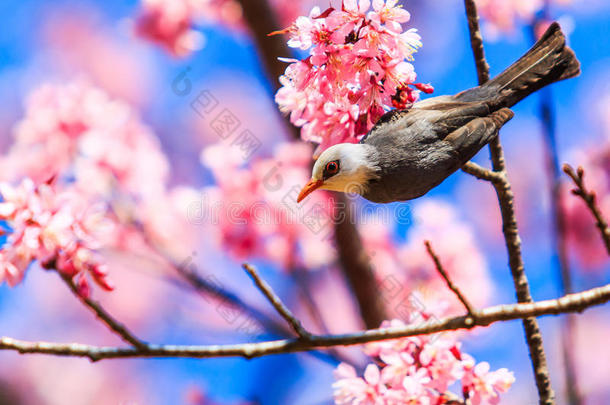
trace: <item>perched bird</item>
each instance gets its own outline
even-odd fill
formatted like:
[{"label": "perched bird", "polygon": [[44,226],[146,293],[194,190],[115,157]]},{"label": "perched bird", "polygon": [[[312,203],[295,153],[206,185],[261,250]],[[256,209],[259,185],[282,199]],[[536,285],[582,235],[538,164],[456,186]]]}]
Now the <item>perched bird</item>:
[{"label": "perched bird", "polygon": [[408,110],[394,110],[383,115],[367,135],[357,144],[346,143],[334,145],[323,152],[314,165],[311,179],[297,196],[299,202],[316,189],[324,189],[343,192],[354,192],[373,202],[382,203],[410,200],[424,195],[461,167],[496,136],[500,128],[514,116],[509,108],[532,93],[549,84],[576,76],[580,73],[580,65],[572,50],[566,46],[564,36],[559,25],[554,22],[535,45],[523,56],[498,76],[484,84],[452,96],[440,96],[417,102]]}]

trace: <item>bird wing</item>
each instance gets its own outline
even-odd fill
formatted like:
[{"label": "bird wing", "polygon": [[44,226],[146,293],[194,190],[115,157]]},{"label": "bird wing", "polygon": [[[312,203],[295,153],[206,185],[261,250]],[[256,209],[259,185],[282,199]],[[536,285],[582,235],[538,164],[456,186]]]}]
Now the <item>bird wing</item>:
[{"label": "bird wing", "polygon": [[450,144],[461,162],[464,163],[472,158],[477,152],[497,135],[499,129],[509,120],[513,117],[514,113],[509,108],[503,108],[485,117],[476,118],[455,130],[445,137],[444,141]]},{"label": "bird wing", "polygon": [[365,137],[359,142],[370,144],[381,142],[388,136],[400,136],[401,138],[415,136],[424,137],[420,140],[429,143],[423,138],[428,138],[429,142],[443,140],[447,135],[476,118],[488,116],[492,111],[491,107],[486,101],[475,101],[469,102],[459,101],[451,96],[440,96],[416,103],[411,109],[403,110],[392,110],[383,115]]}]

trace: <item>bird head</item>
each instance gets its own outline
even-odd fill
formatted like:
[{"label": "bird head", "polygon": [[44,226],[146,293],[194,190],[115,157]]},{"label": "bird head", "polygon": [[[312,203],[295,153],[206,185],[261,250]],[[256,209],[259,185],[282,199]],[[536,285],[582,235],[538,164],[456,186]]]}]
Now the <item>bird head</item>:
[{"label": "bird head", "polygon": [[298,197],[297,202],[301,201],[311,193],[317,189],[323,189],[342,192],[362,194],[366,189],[367,184],[370,179],[377,177],[378,167],[375,163],[374,154],[370,146],[363,144],[342,143],[332,146],[323,152],[315,162],[312,172],[312,178],[303,188]]}]

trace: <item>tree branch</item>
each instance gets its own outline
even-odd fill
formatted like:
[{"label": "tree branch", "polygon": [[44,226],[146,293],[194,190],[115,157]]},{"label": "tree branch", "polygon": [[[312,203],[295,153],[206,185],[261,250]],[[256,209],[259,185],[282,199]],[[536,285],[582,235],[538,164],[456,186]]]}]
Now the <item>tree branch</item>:
[{"label": "tree branch", "polygon": [[305,339],[296,338],[254,343],[227,345],[193,345],[189,346],[145,344],[145,348],[130,347],[126,348],[114,347],[100,347],[74,343],[27,342],[6,337],[0,338],[0,350],[16,351],[22,354],[33,353],[75,357],[84,357],[94,361],[105,359],[145,357],[149,358],[174,357],[200,358],[221,357],[237,357],[252,358],[275,354],[302,352],[322,348],[354,345],[377,341],[466,329],[476,326],[484,327],[496,322],[583,311],[588,308],[610,302],[610,284],[604,286],[550,300],[536,302],[494,306],[474,312],[474,324],[467,323],[468,316],[461,316],[429,321],[423,324],[402,326],[393,328],[375,329],[353,333],[337,335],[313,335]]},{"label": "tree branch", "polygon": [[[498,135],[489,144],[493,170],[503,175],[502,181],[492,183],[496,191],[500,207],[503,226],[503,232],[508,253],[509,263],[518,302],[523,303],[533,302],[528,281],[525,273],[521,249],[521,244],[514,206],[514,196],[507,175],[504,154]],[[525,318],[523,322],[526,339],[533,368],[539,399],[540,405],[551,405],[555,403],[555,395],[551,386],[542,337],[538,323],[535,318]],[[471,46],[476,64],[478,80],[480,85],[489,80],[489,67],[486,61],[482,39],[479,27],[479,18],[474,0],[464,0],[469,28]]]},{"label": "tree branch", "polygon": [[473,162],[467,162],[461,169],[466,173],[471,175],[475,177],[480,180],[488,181],[492,183],[497,183],[501,184],[504,180],[503,172],[496,172],[485,168]]},{"label": "tree branch", "polygon": [[610,255],[610,230],[607,222],[604,218],[596,202],[596,195],[594,191],[588,191],[584,182],[584,169],[580,166],[576,172],[569,164],[563,164],[563,171],[569,176],[570,176],[576,186],[572,191],[573,194],[580,197],[585,203],[593,215],[596,221],[596,226],[599,230],[608,254]]},{"label": "tree branch", "polygon": [[468,24],[469,28],[470,42],[475,62],[479,85],[482,85],[490,79],[489,72],[489,66],[486,60],[483,43],[483,41],[479,26],[479,18],[475,2],[475,0],[464,0]]},{"label": "tree branch", "polygon": [[251,278],[256,286],[263,294],[276,310],[287,322],[299,337],[303,339],[306,339],[312,335],[306,330],[304,328],[301,323],[282,302],[279,297],[275,294],[269,285],[262,279],[260,277],[258,273],[254,267],[248,264],[241,265]]},{"label": "tree branch", "polygon": [[[278,60],[278,57],[289,57],[293,55],[292,51],[286,44],[282,36],[278,35],[272,36],[268,36],[269,33],[280,29],[273,9],[267,0],[238,0],[242,8],[244,19],[249,27],[260,54],[260,58],[266,68],[271,86],[275,93],[280,86],[278,78],[285,73],[286,64]],[[300,137],[300,129],[291,124],[287,116],[283,116],[285,122],[293,138],[299,141]]]},{"label": "tree branch", "polygon": [[338,200],[336,208],[338,212],[335,216],[335,240],[341,269],[347,280],[348,285],[356,298],[363,321],[367,328],[376,328],[386,317],[382,300],[380,299],[376,288],[377,282],[372,266],[363,246],[358,230],[353,221],[348,198],[341,192],[337,196]]},{"label": "tree branch", "polygon": [[448,287],[457,297],[463,305],[467,311],[467,314],[472,317],[474,313],[473,307],[465,296],[457,286],[452,282],[443,266],[442,265],[438,257],[432,248],[431,244],[427,239],[424,243],[427,251],[429,255],[433,261],[437,270],[445,281]]},{"label": "tree branch", "polygon": [[219,285],[213,283],[200,276],[197,272],[192,269],[188,269],[170,262],[171,267],[195,290],[203,294],[205,294],[218,300],[242,311],[260,322],[268,331],[282,335],[290,334],[289,330],[273,320],[268,314],[245,302],[241,298],[231,291]]},{"label": "tree branch", "polygon": [[84,297],[79,294],[77,286],[74,283],[71,278],[62,274],[58,270],[58,273],[63,280],[69,287],[75,296],[86,306],[113,332],[123,340],[139,350],[146,350],[147,344],[139,339],[122,324],[111,316],[101,305],[89,298]]}]

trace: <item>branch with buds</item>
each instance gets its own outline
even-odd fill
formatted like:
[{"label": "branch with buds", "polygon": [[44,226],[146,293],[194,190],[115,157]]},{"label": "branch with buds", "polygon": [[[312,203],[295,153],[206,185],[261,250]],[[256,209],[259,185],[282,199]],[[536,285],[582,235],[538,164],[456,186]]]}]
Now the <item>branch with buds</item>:
[{"label": "branch with buds", "polygon": [[585,172],[582,167],[578,167],[576,172],[569,164],[564,164],[563,170],[572,180],[577,188],[571,190],[573,194],[579,197],[583,200],[594,217],[596,221],[596,225],[599,230],[608,254],[610,254],[610,230],[607,222],[604,218],[597,204],[595,192],[588,190],[584,182],[584,176]]}]

